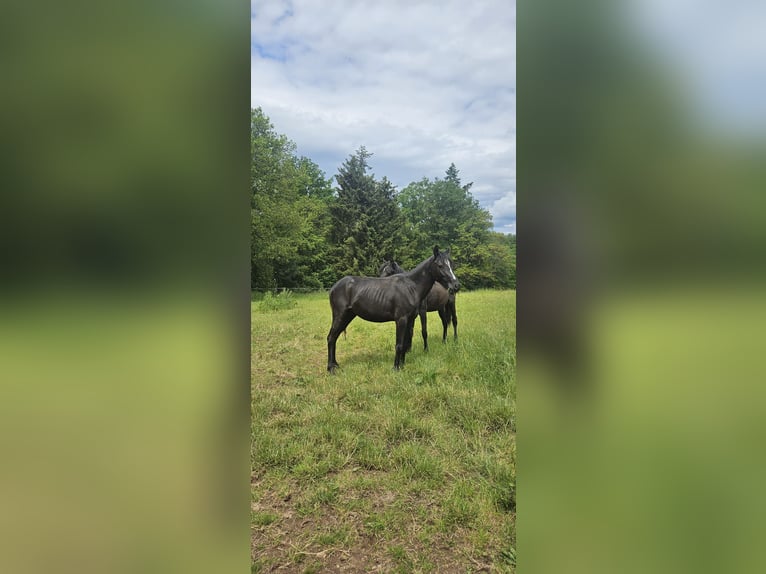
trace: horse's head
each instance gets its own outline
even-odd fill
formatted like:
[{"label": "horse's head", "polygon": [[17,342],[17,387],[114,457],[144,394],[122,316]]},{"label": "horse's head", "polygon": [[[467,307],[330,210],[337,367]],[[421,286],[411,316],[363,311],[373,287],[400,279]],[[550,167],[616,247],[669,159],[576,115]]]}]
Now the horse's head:
[{"label": "horse's head", "polygon": [[405,271],[392,259],[387,259],[380,269],[380,277],[385,277],[402,273]]},{"label": "horse's head", "polygon": [[438,245],[434,247],[433,263],[431,267],[433,278],[451,293],[457,292],[460,288],[460,284],[452,269],[452,262],[450,256],[450,248],[440,253]]}]

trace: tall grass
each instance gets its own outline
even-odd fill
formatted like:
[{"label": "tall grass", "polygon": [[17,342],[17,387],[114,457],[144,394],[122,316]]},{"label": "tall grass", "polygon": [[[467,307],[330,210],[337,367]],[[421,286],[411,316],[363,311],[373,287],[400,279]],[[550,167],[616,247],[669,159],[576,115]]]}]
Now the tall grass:
[{"label": "tall grass", "polygon": [[[515,355],[515,291],[478,291],[458,294],[459,339],[441,343],[441,326],[437,313],[429,313],[429,352],[423,353],[419,322],[403,371],[393,371],[395,325],[354,320],[336,346],[340,367],[336,375],[326,373],[326,337],[332,316],[326,294],[293,295],[296,307],[265,314],[253,303],[252,340],[252,484],[254,569],[280,566],[298,568],[297,556],[313,556],[315,566],[330,568],[339,560],[358,560],[362,572],[383,564],[390,571],[439,571],[455,567],[464,571],[484,565],[501,572],[513,571],[515,559]],[[300,548],[303,554],[289,553],[290,548]]]},{"label": "tall grass", "polygon": [[298,303],[293,294],[289,289],[285,289],[274,295],[270,292],[266,292],[258,304],[258,308],[260,312],[275,311],[289,309],[296,307]]}]

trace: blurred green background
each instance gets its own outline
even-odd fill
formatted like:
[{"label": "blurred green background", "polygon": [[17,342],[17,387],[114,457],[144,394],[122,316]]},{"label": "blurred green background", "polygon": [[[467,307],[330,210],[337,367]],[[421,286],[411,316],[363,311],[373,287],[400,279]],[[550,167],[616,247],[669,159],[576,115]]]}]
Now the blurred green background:
[{"label": "blurred green background", "polygon": [[75,2],[12,3],[3,6],[0,21],[0,218],[0,457],[0,572],[243,572],[249,565],[249,328],[249,154],[249,14],[247,2]]},{"label": "blurred green background", "polygon": [[762,550],[766,465],[762,446],[766,431],[763,355],[766,296],[764,288],[766,124],[763,23],[766,12],[756,3],[630,1],[626,2],[546,0],[518,5],[518,48],[519,250],[518,295],[519,379],[518,564],[522,572],[763,572],[766,564]]}]

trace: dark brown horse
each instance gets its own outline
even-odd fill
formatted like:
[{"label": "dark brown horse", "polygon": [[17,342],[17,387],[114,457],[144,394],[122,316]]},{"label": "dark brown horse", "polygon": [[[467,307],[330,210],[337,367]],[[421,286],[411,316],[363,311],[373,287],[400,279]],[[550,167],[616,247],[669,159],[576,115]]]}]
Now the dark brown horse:
[{"label": "dark brown horse", "polygon": [[[457,339],[457,318],[455,304],[455,293],[443,288],[439,283],[435,283],[425,299],[423,301],[419,310],[421,322],[421,327],[424,344],[424,350],[428,351],[427,312],[438,311],[443,327],[443,343],[446,342],[449,323],[452,322],[453,328],[454,338]],[[404,273],[404,270],[392,259],[388,259],[380,269],[380,276],[383,277]],[[409,340],[413,337],[410,333]]]},{"label": "dark brown horse", "polygon": [[435,245],[433,255],[408,272],[381,278],[375,277],[345,276],[331,288],[329,298],[332,311],[332,324],[327,337],[328,351],[328,371],[333,372],[338,366],[335,355],[336,342],[339,335],[356,316],[371,322],[383,322],[394,321],[396,325],[396,347],[394,369],[398,370],[403,367],[406,353],[411,344],[414,321],[424,300],[435,283],[442,285],[447,291],[453,292],[459,290],[459,282],[452,270],[449,251],[441,252]]}]

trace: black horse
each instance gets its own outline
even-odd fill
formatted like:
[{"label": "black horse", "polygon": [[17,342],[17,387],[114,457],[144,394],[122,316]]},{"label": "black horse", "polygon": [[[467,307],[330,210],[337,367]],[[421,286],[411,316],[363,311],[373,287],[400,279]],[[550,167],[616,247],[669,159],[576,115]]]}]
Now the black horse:
[{"label": "black horse", "polygon": [[[439,283],[435,283],[425,299],[422,302],[419,311],[421,322],[421,328],[424,345],[424,350],[428,351],[427,336],[427,312],[438,311],[443,327],[443,343],[446,342],[449,323],[452,322],[453,328],[454,338],[457,339],[457,318],[455,304],[455,293],[443,288]],[[384,277],[404,273],[404,271],[393,259],[389,258],[380,268],[380,276]],[[412,333],[407,337],[411,342]]]},{"label": "black horse", "polygon": [[356,316],[372,322],[396,321],[396,350],[394,364],[394,370],[403,367],[406,353],[411,345],[412,329],[421,304],[433,286],[437,282],[449,291],[458,291],[459,282],[452,270],[448,250],[442,253],[436,245],[433,251],[433,255],[408,272],[381,278],[352,276],[346,276],[341,279],[331,288],[329,296],[333,319],[327,339],[328,349],[328,371],[333,372],[338,366],[335,355],[336,342],[339,335]]}]

